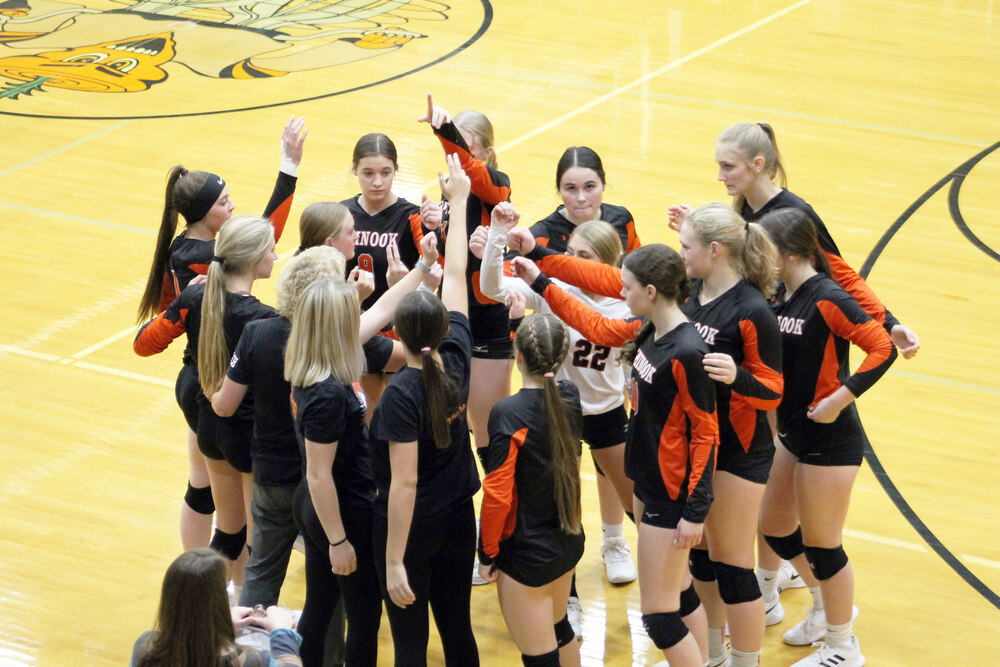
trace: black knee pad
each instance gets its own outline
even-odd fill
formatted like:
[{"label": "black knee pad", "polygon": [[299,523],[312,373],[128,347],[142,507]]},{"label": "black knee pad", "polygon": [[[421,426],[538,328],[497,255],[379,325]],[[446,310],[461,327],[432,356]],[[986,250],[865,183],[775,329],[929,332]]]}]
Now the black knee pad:
[{"label": "black knee pad", "polygon": [[692,548],[689,553],[689,569],[693,578],[699,581],[706,582],[713,582],[716,578],[713,563],[710,559],[708,551],[703,549]]},{"label": "black knee pad", "polygon": [[246,543],[247,532],[247,528],[245,525],[238,533],[227,533],[216,528],[209,547],[214,549],[230,560],[238,560]]},{"label": "black knee pad", "polygon": [[765,540],[775,553],[785,560],[790,560],[803,553],[805,549],[802,540],[801,526],[796,529],[792,534],[782,537],[765,535]]},{"label": "black knee pad", "polygon": [[701,604],[700,599],[696,591],[693,582],[688,588],[681,592],[680,599],[680,616],[685,617],[696,611]]},{"label": "black knee pad", "polygon": [[558,647],[561,648],[564,646],[568,645],[575,640],[576,636],[574,631],[568,619],[568,616],[564,616],[560,621],[554,624],[554,629]]},{"label": "black knee pad", "polygon": [[737,604],[752,601],[761,597],[758,581],[753,570],[734,566],[719,562],[713,562],[720,595],[725,604]]},{"label": "black knee pad", "polygon": [[848,558],[842,546],[830,549],[808,546],[804,547],[805,555],[815,577],[821,581],[829,580],[848,564]]},{"label": "black knee pad", "polygon": [[559,667],[560,663],[558,649],[548,653],[539,655],[529,655],[521,654],[522,662],[525,667]]},{"label": "black knee pad", "polygon": [[213,515],[215,508],[210,486],[198,488],[192,486],[189,480],[184,498],[185,503],[193,510],[199,514],[208,515]]},{"label": "black knee pad", "polygon": [[662,613],[642,614],[642,620],[647,634],[656,647],[661,650],[669,649],[681,641],[690,632],[681,617],[680,612],[664,612]]}]

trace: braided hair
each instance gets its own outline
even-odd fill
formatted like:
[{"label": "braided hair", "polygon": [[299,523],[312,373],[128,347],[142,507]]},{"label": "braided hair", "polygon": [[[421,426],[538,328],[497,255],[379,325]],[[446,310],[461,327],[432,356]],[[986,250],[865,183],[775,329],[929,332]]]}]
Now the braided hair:
[{"label": "braided hair", "polygon": [[560,392],[554,376],[562,364],[568,350],[569,334],[564,324],[552,314],[534,314],[527,316],[518,329],[514,343],[523,358],[524,370],[529,375],[542,376],[543,391],[549,431],[547,440],[551,443],[551,464],[555,494],[561,529],[568,534],[579,534],[581,530],[581,503],[579,457],[580,432],[571,423],[569,409]]}]

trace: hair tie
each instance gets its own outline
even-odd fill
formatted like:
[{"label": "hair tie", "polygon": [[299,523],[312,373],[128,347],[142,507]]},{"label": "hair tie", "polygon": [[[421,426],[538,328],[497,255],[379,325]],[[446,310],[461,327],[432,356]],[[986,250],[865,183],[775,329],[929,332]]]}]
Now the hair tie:
[{"label": "hair tie", "polygon": [[221,264],[225,261],[223,257],[217,255],[213,255],[212,259],[211,257],[211,262],[217,262]]},{"label": "hair tie", "polygon": [[426,353],[431,351],[431,348],[429,347],[422,347],[420,351]]},{"label": "hair tie", "polygon": [[749,232],[750,226],[749,228],[750,222],[749,220],[745,222],[745,231],[748,232]]},{"label": "hair tie", "polygon": [[182,177],[187,175],[189,172],[189,170],[185,168],[182,167],[180,172],[180,176]]},{"label": "hair tie", "polygon": [[543,377],[548,378],[552,378],[554,377],[554,373],[550,371],[543,374]]}]

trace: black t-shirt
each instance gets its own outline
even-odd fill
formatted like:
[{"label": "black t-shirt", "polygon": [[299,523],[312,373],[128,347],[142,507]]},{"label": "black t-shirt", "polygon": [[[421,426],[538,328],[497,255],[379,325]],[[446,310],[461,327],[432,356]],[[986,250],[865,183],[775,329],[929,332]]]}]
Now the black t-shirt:
[{"label": "black t-shirt", "polygon": [[362,391],[357,383],[353,386],[340,383],[331,377],[308,387],[292,387],[291,403],[302,462],[302,475],[306,473],[305,439],[322,444],[337,443],[337,451],[333,462],[332,473],[342,514],[353,508],[370,508],[375,496],[375,488],[372,478],[371,456],[365,417],[366,408]]},{"label": "black t-shirt", "polygon": [[301,461],[292,418],[288,403],[291,387],[284,377],[284,352],[292,324],[284,317],[249,322],[245,328],[231,360],[227,376],[237,383],[248,386],[255,396],[254,429],[254,445],[251,450],[255,482],[264,485],[285,485],[296,484],[300,478]]},{"label": "black t-shirt", "polygon": [[372,423],[374,472],[378,493],[375,506],[377,515],[386,517],[391,473],[389,458],[389,442],[418,442],[418,482],[412,522],[436,518],[453,510],[455,506],[470,499],[481,487],[472,452],[466,412],[469,389],[472,341],[469,320],[462,313],[450,312],[450,330],[438,348],[445,370],[458,388],[458,405],[448,407],[454,417],[450,424],[451,445],[443,449],[437,448],[429,420],[421,370],[405,367],[394,375],[374,412]]}]

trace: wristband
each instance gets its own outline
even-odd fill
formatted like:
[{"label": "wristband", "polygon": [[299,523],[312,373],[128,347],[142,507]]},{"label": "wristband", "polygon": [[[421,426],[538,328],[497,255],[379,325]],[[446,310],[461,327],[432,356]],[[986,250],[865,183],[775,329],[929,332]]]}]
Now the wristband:
[{"label": "wristband", "polygon": [[547,287],[552,284],[551,279],[543,273],[539,273],[535,280],[531,285],[531,289],[541,296],[543,296]]},{"label": "wristband", "polygon": [[345,537],[341,540],[335,543],[330,543],[331,548],[332,547],[336,547],[341,545],[347,542],[348,538],[345,533]]},{"label": "wristband", "polygon": [[421,259],[418,259],[414,267],[414,268],[418,269],[424,273],[429,274],[432,268]]}]

